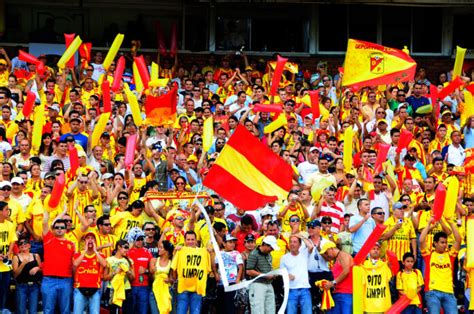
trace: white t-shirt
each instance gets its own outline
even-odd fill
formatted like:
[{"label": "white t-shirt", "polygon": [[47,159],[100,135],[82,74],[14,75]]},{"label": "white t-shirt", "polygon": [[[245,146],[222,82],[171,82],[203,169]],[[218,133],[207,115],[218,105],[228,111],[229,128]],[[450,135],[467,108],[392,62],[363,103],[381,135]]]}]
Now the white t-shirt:
[{"label": "white t-shirt", "polygon": [[455,146],[451,144],[448,148],[447,153],[447,163],[450,164],[450,163],[455,165],[456,166],[462,166],[464,162],[465,158],[465,153],[464,148],[460,145],[456,148]]},{"label": "white t-shirt", "polygon": [[312,174],[318,171],[318,166],[315,164],[308,161],[304,161],[297,166],[298,171],[302,179],[302,182],[306,182],[311,174]]},{"label": "white t-shirt", "polygon": [[294,280],[290,280],[289,284],[289,288],[292,289],[310,288],[309,280],[308,275],[308,260],[309,254],[308,250],[303,242],[300,248],[299,254],[295,256],[290,253],[285,254],[280,261],[280,268],[286,268],[289,274],[294,275]]}]

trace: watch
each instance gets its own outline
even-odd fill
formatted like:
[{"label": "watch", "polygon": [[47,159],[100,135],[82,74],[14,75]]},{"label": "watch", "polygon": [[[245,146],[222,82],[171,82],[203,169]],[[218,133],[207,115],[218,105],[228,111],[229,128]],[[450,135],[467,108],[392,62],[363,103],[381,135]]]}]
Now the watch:
[{"label": "watch", "polygon": [[333,286],[336,286],[337,283],[334,279],[332,282]]}]

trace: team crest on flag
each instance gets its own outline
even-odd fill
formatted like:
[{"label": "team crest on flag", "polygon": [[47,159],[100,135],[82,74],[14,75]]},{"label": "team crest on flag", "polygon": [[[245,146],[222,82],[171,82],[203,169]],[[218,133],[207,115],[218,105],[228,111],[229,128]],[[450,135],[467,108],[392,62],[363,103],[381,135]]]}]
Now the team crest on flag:
[{"label": "team crest on flag", "polygon": [[384,71],[384,57],[382,53],[372,53],[370,56],[370,71],[375,74],[382,74]]}]

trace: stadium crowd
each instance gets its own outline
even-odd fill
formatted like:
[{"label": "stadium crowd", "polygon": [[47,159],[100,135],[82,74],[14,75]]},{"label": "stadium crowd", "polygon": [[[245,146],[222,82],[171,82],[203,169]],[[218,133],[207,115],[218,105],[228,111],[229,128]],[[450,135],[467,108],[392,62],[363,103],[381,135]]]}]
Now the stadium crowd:
[{"label": "stadium crowd", "polygon": [[[419,66],[414,81],[390,85],[346,88],[341,85],[343,73],[328,73],[327,62],[320,62],[314,70],[294,62],[284,72],[276,96],[268,96],[273,73],[271,65],[242,53],[220,57],[211,54],[205,64],[182,65],[177,55],[173,58],[158,55],[159,77],[170,81],[145,91],[135,91],[144,120],[147,95],[163,96],[178,84],[176,121],[169,125],[136,124],[124,84],[128,82],[133,92],[132,57],[136,52],[126,53],[126,70],[119,89],[110,93],[110,104],[105,104],[100,86],[103,80],[113,80],[116,63],[104,70],[104,53],[95,50],[90,61],[60,70],[44,55],[37,57],[46,67],[41,76],[36,70],[37,65],[19,60],[18,56],[0,49],[0,289],[0,308],[20,313],[56,313],[99,313],[101,308],[117,313],[275,313],[284,301],[283,277],[270,275],[261,277],[242,290],[226,291],[223,283],[237,284],[285,267],[290,279],[286,313],[352,313],[355,301],[364,313],[383,313],[408,292],[417,294],[403,313],[458,313],[458,307],[468,312],[473,265],[466,263],[466,227],[474,212],[474,178],[468,168],[474,143],[474,116],[466,116],[466,94],[459,88],[433,105],[429,97],[430,85],[441,90],[452,78],[450,69],[440,69],[440,76],[427,78],[425,69]],[[235,207],[202,183],[237,126],[243,126],[293,168],[293,186],[287,198],[270,203],[254,212]],[[437,220],[432,216],[438,183],[459,181],[453,214]],[[387,227],[360,267],[365,275],[353,286],[353,260],[373,230],[382,225]],[[273,112],[253,111],[254,105],[280,104],[287,123],[267,134],[264,130],[278,116]],[[351,127],[354,133],[351,171],[344,167],[344,130]],[[214,117],[214,138],[209,151],[203,151],[203,124],[208,117]],[[93,143],[91,136],[107,106],[112,112],[98,141]],[[48,206],[55,184],[62,177],[67,183],[56,208]],[[133,163],[127,168],[125,161],[128,136],[138,135]],[[307,94],[313,89],[319,92],[320,116],[314,118]],[[40,148],[33,147],[34,124],[43,122]],[[34,114],[23,116],[26,97],[35,94]],[[225,270],[221,273],[209,230],[216,238]],[[396,149],[407,130],[414,137],[405,149]],[[376,166],[381,146],[389,145],[386,161]],[[80,167],[72,167],[71,152],[76,150]],[[33,119],[44,104],[44,119]],[[204,207],[213,225],[209,227],[202,213]],[[467,83],[473,78],[470,70],[461,78]],[[145,58],[151,70],[151,56]],[[197,199],[203,207],[193,203]]]}]

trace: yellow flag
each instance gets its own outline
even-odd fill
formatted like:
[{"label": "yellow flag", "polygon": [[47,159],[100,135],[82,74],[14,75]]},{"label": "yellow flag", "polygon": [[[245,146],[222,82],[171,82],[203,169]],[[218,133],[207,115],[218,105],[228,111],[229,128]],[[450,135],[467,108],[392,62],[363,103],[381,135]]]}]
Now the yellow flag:
[{"label": "yellow flag", "polygon": [[344,140],[343,157],[343,161],[345,172],[350,172],[352,168],[353,164],[353,160],[352,156],[353,152],[353,137],[354,133],[352,127],[347,127],[345,131],[344,132]]},{"label": "yellow flag", "polygon": [[466,51],[466,49],[461,47],[457,46],[456,51],[456,55],[455,62],[454,66],[453,73],[452,77],[454,78],[457,76],[461,76],[464,59]]},{"label": "yellow flag", "polygon": [[214,132],[213,118],[210,116],[204,121],[203,130],[203,151],[208,152],[211,147],[213,142]]},{"label": "yellow flag", "polygon": [[416,69],[416,62],[408,55],[404,52],[400,50],[382,46],[377,44],[351,39],[349,39],[344,66],[343,86],[348,86],[359,85],[359,87],[371,85],[380,85],[389,84],[413,80]]}]

